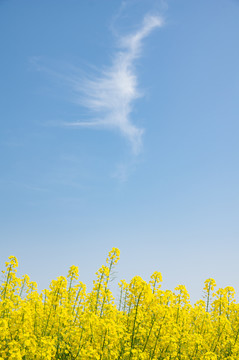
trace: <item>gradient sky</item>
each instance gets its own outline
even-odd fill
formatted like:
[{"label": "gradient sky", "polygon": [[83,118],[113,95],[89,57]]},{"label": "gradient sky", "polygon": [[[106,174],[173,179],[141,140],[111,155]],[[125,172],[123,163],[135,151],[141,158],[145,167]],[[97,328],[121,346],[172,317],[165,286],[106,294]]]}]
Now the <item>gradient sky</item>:
[{"label": "gradient sky", "polygon": [[154,271],[161,271],[163,278],[163,288],[173,289],[179,284],[185,284],[194,302],[201,297],[204,280],[212,276],[220,287],[232,285],[239,294],[239,197],[238,142],[239,122],[239,2],[235,0],[172,0],[168,1],[146,0],[87,0],[83,1],[71,0],[0,0],[0,46],[1,50],[0,83],[0,160],[1,172],[0,208],[1,270],[8,256],[16,255],[20,263],[19,274],[27,273],[41,288],[48,287],[50,280],[66,273],[70,265],[79,265],[80,279],[90,287],[96,271],[104,262],[108,252],[113,246],[121,249],[121,259],[117,267],[115,283],[123,278],[128,281],[136,274],[147,280]]}]

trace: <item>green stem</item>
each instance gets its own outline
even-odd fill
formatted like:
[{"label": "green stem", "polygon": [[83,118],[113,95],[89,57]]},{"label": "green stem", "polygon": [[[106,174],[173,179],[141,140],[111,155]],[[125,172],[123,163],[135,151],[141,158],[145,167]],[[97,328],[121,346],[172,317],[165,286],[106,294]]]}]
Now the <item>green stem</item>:
[{"label": "green stem", "polygon": [[141,292],[137,300],[136,307],[135,315],[134,320],[132,333],[131,342],[131,346],[130,351],[129,358],[130,360],[132,356],[132,352],[134,344],[135,331],[135,327],[137,316],[139,303],[142,293],[143,292]]}]

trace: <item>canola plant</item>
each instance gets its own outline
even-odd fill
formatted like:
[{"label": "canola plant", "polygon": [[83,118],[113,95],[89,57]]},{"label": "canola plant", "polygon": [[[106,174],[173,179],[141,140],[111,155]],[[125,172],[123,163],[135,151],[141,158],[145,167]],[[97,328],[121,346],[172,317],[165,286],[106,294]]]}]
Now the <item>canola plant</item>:
[{"label": "canola plant", "polygon": [[216,285],[214,279],[208,279],[204,286],[205,298],[192,305],[186,287],[180,284],[174,291],[161,290],[162,277],[160,272],[155,272],[148,283],[136,275],[128,284],[123,280],[119,283],[120,297],[117,304],[109,288],[109,282],[112,271],[119,259],[120,251],[114,247],[103,266],[99,269],[91,292],[87,293],[85,284],[78,281],[79,274],[76,266],[71,267],[66,278],[62,276],[51,282],[49,289],[38,292],[36,283],[31,281],[27,275],[17,278],[17,259],[11,255],[2,274],[4,278],[0,288],[0,360],[48,360],[52,359],[87,360],[188,360],[200,359],[207,360],[225,359],[230,360],[239,359],[239,306],[234,299],[235,291],[230,287],[213,292]]}]

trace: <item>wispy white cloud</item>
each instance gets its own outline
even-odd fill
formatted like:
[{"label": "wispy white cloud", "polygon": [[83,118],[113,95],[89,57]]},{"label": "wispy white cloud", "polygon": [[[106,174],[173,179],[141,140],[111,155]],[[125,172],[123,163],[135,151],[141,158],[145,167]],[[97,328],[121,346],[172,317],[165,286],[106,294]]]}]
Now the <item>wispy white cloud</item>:
[{"label": "wispy white cloud", "polygon": [[153,29],[163,26],[163,21],[160,17],[153,15],[147,15],[144,19],[143,23],[137,31],[129,35],[119,38],[119,49],[113,57],[113,61],[111,66],[102,70],[99,76],[93,77],[86,77],[83,79],[76,78],[71,80],[77,95],[79,104],[90,110],[90,119],[86,121],[79,121],[64,124],[72,127],[82,127],[99,128],[116,129],[130,142],[134,154],[138,154],[141,150],[143,129],[136,126],[131,120],[132,106],[133,102],[143,94],[138,90],[137,74],[135,68],[135,61],[142,53],[142,45],[143,39],[149,35]]}]

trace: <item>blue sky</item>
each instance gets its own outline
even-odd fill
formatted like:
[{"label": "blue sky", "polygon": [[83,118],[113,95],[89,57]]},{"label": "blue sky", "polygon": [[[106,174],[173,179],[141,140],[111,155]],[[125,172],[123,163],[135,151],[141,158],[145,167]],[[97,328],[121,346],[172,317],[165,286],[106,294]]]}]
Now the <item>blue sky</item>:
[{"label": "blue sky", "polygon": [[95,272],[105,260],[108,251],[113,247],[121,249],[121,259],[117,269],[115,282],[123,278],[129,280],[136,274],[147,280],[154,271],[162,271],[164,288],[172,289],[179,284],[185,284],[194,301],[202,296],[203,281],[213,276],[220,287],[231,285],[238,289],[239,214],[238,125],[239,111],[239,50],[238,46],[239,22],[239,2],[235,0],[167,1],[148,0],[108,1],[45,0],[33,2],[29,0],[0,0],[0,40],[1,48],[0,87],[1,104],[0,111],[1,126],[0,137],[1,193],[0,209],[1,269],[10,254],[18,257],[21,274],[26,273],[39,284],[40,289],[48,286],[50,280],[66,273],[71,264],[79,265],[81,280],[90,286]]}]

